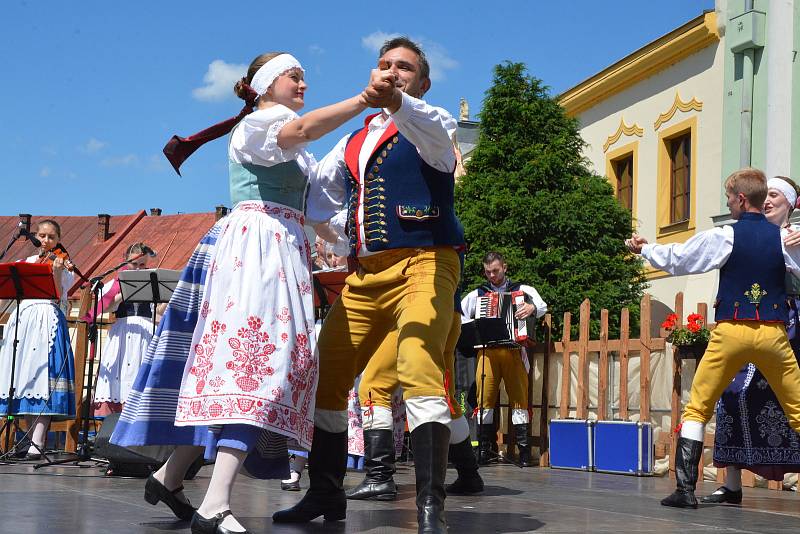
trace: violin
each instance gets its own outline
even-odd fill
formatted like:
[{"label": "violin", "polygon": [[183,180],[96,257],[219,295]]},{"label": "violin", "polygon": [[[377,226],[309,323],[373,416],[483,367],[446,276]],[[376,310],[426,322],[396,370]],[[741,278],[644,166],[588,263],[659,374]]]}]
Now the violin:
[{"label": "violin", "polygon": [[42,263],[52,265],[56,259],[61,259],[63,262],[64,268],[70,272],[75,271],[75,265],[70,260],[69,255],[65,247],[61,243],[57,243],[50,251],[42,251],[39,256],[39,263]]}]

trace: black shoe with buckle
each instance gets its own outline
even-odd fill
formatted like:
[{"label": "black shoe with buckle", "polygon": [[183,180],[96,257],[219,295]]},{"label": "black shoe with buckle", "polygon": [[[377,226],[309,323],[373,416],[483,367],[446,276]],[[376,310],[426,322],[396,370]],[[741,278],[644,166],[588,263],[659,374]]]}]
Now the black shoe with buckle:
[{"label": "black shoe with buckle", "polygon": [[713,494],[701,498],[700,502],[704,503],[719,504],[741,504],[743,495],[742,490],[735,491],[731,490],[724,486],[720,486]]},{"label": "black shoe with buckle", "polygon": [[147,502],[154,505],[161,501],[169,507],[177,518],[186,521],[193,519],[194,514],[196,510],[190,503],[179,500],[175,495],[184,490],[182,485],[173,490],[169,490],[151,474],[146,483],[144,497]]},{"label": "black shoe with buckle", "polygon": [[210,518],[205,518],[195,511],[191,520],[191,534],[249,534],[249,531],[233,531],[220,525],[224,518],[233,514],[229,509],[217,514]]}]

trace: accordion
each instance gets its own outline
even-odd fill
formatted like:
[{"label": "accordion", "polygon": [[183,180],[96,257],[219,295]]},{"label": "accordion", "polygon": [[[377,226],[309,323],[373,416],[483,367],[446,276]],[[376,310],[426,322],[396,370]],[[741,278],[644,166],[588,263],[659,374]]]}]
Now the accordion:
[{"label": "accordion", "polygon": [[514,316],[521,304],[532,303],[531,297],[519,289],[511,292],[491,292],[478,297],[475,319],[503,319],[507,328],[503,335],[497,336],[490,336],[495,339],[484,339],[483,342],[489,342],[493,345],[502,345],[513,346],[525,344],[528,339],[533,339],[536,319],[535,314],[519,320]]}]

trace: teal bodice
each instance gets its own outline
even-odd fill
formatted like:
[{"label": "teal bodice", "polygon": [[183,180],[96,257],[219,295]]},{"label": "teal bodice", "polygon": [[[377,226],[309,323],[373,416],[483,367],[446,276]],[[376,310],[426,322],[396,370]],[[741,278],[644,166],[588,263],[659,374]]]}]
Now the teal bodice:
[{"label": "teal bodice", "polygon": [[300,211],[304,210],[304,203],[308,179],[296,161],[282,163],[268,167],[262,165],[229,161],[229,171],[231,200],[234,206],[237,202],[252,200],[278,203]]}]

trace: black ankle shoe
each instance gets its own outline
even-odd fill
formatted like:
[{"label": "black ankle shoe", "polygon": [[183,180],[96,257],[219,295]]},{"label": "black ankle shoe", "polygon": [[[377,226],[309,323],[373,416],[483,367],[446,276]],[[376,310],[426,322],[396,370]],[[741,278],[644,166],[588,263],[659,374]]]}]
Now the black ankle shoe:
[{"label": "black ankle shoe", "polygon": [[187,521],[193,519],[196,509],[189,503],[184,503],[175,496],[184,489],[182,486],[170,491],[151,474],[146,483],[144,497],[147,502],[154,505],[160,501],[167,505],[176,517],[182,520]]},{"label": "black ankle shoe", "polygon": [[704,503],[721,504],[725,503],[730,504],[741,504],[743,495],[741,489],[737,491],[731,490],[724,486],[720,486],[713,494],[701,498],[700,502]]},{"label": "black ankle shoe", "polygon": [[216,514],[211,518],[204,518],[199,513],[195,512],[192,517],[191,522],[191,530],[192,534],[249,534],[249,531],[233,531],[219,525],[225,518],[233,513],[229,510]]},{"label": "black ankle shoe", "polygon": [[698,502],[693,491],[678,489],[667,497],[661,500],[661,505],[664,506],[680,508],[698,508]]}]

